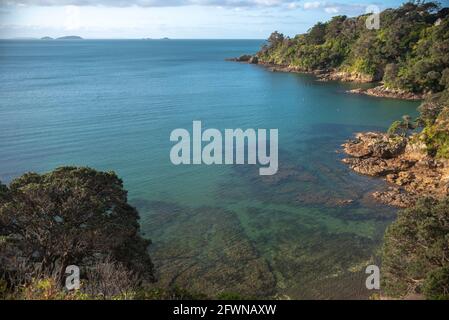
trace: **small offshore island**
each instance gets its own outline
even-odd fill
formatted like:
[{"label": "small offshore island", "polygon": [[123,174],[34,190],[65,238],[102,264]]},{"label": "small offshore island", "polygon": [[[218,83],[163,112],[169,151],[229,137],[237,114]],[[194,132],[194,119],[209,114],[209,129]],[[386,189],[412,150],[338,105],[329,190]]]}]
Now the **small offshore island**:
[{"label": "small offshore island", "polygon": [[449,299],[449,237],[449,203],[449,10],[434,2],[422,3],[409,2],[396,9],[388,9],[380,13],[380,28],[372,31],[366,27],[367,14],[352,18],[337,16],[325,23],[318,23],[306,33],[290,38],[276,31],[272,33],[267,42],[256,55],[246,55],[226,60],[261,65],[274,72],[286,72],[309,73],[315,75],[318,81],[329,81],[334,80],[377,85],[371,88],[357,88],[346,92],[352,94],[362,94],[376,97],[413,100],[423,100],[418,109],[419,115],[415,120],[407,115],[393,123],[387,132],[362,132],[342,145],[344,151],[349,157],[341,160],[359,174],[375,177],[383,177],[388,183],[386,190],[372,192],[371,197],[375,200],[388,205],[407,209],[399,212],[397,220],[386,231],[382,252],[383,270],[383,293],[388,297],[408,297],[417,295],[435,299]]},{"label": "small offshore island", "polygon": [[48,37],[50,36],[46,36],[39,39],[42,40],[83,40],[83,38],[79,36],[64,36],[56,38]]}]

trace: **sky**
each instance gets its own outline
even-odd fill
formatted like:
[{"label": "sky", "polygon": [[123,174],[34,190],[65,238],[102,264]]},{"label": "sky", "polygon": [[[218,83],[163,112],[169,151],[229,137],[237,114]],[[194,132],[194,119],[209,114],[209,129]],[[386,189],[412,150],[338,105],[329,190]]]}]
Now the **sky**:
[{"label": "sky", "polygon": [[[160,38],[164,37],[186,39],[266,39],[272,31],[276,30],[290,36],[305,32],[318,21],[325,21],[336,15],[345,15],[352,16],[365,13],[368,7],[374,5],[382,9],[400,6],[405,0],[380,1],[376,0],[334,0],[330,1],[314,0],[0,0],[0,38],[6,38],[78,35],[84,38],[99,39],[113,39]],[[446,5],[448,1],[441,1]]]}]

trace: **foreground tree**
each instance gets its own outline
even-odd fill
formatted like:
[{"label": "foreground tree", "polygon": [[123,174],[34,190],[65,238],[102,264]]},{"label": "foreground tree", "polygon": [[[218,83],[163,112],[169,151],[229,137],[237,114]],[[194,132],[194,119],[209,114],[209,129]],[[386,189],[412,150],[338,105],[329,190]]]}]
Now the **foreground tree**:
[{"label": "foreground tree", "polygon": [[383,287],[386,294],[395,297],[400,297],[412,293],[421,293],[431,299],[449,299],[449,198],[439,201],[428,198],[421,201],[414,207],[400,212],[397,220],[387,229],[383,251],[383,262],[382,271]]},{"label": "foreground tree", "polygon": [[67,266],[72,265],[89,268],[106,257],[111,258],[138,275],[141,280],[153,281],[153,267],[147,249],[150,242],[139,235],[138,211],[127,203],[127,193],[123,188],[122,181],[112,172],[99,172],[89,168],[63,167],[46,174],[28,173],[12,181],[8,187],[0,184],[0,271],[9,282],[25,282],[36,276],[54,276],[61,281]]}]

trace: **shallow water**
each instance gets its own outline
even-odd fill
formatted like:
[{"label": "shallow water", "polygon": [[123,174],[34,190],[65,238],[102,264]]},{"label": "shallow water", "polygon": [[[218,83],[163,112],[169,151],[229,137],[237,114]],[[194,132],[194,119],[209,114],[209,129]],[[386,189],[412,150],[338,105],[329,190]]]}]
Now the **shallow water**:
[{"label": "shallow water", "polygon": [[[341,163],[340,144],[357,131],[383,129],[404,114],[416,114],[417,103],[345,94],[353,85],[334,82],[322,83],[307,75],[270,72],[259,66],[227,62],[224,58],[257,51],[262,42],[258,40],[171,40],[165,41],[121,40],[81,41],[0,41],[0,181],[7,182],[27,171],[45,172],[62,165],[86,165],[102,170],[114,170],[123,179],[131,201],[140,210],[143,233],[153,240],[150,252],[157,267],[161,285],[177,285],[205,293],[238,292],[248,296],[273,296],[296,298],[363,298],[371,294],[364,289],[364,268],[374,261],[385,228],[394,218],[394,209],[371,203],[366,196],[368,192],[383,186],[382,182],[352,173]],[[270,177],[260,177],[255,166],[173,166],[169,160],[170,132],[177,127],[191,130],[192,120],[201,120],[204,128],[279,128],[279,173]],[[342,205],[343,200],[355,200],[349,205]]]}]

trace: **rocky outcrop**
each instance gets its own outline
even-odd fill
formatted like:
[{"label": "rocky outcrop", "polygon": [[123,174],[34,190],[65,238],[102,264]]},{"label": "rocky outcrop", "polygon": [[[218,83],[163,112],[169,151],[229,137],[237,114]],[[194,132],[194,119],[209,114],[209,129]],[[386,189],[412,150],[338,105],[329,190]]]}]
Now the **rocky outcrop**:
[{"label": "rocky outcrop", "polygon": [[[259,60],[258,55],[243,55],[239,57],[226,59],[226,61],[242,62],[262,65],[272,72],[287,72],[312,74],[316,76],[318,81],[324,82],[329,81],[337,81],[361,83],[373,83],[381,81],[382,79],[381,75],[370,75],[354,72],[341,71],[333,69],[328,69],[306,70],[300,67],[289,65],[281,65]],[[411,100],[423,100],[426,94],[420,94],[398,89],[389,88],[384,85],[380,85],[373,88],[358,88],[346,91],[348,93],[355,94],[359,94],[377,97]]]},{"label": "rocky outcrop", "polygon": [[233,58],[229,58],[225,59],[226,61],[241,62],[254,63],[255,60],[256,62],[255,57],[257,60],[257,57],[250,55],[245,55],[247,54],[237,57]]},{"label": "rocky outcrop", "polygon": [[281,65],[259,62],[259,64],[266,66],[270,71],[277,72],[290,72],[312,74],[316,76],[318,81],[324,82],[327,81],[338,81],[349,82],[366,83],[370,83],[378,80],[376,77],[368,75],[357,73],[353,73],[340,71],[332,69],[331,70],[327,69],[308,70],[302,69],[304,68],[288,65]]},{"label": "rocky outcrop", "polygon": [[259,62],[259,60],[257,56],[251,56],[251,57],[248,61],[248,63],[253,64],[258,64]]},{"label": "rocky outcrop", "polygon": [[424,95],[397,89],[390,89],[383,85],[377,86],[373,88],[363,89],[364,88],[359,88],[347,91],[348,93],[359,94],[378,97],[392,98],[410,100],[419,100],[424,99]]},{"label": "rocky outcrop", "polygon": [[269,71],[274,72],[283,72],[292,73],[290,72],[297,73],[307,73],[307,72],[302,70],[299,68],[291,66],[273,65],[274,64],[258,63],[266,67]]},{"label": "rocky outcrop", "polygon": [[320,82],[321,81],[340,81],[347,82],[368,83],[375,82],[381,80],[376,77],[371,75],[364,74],[351,72],[337,71],[330,71],[326,73],[323,73],[317,76]]},{"label": "rocky outcrop", "polygon": [[416,135],[408,138],[381,133],[370,132],[357,134],[355,138],[343,144],[344,151],[351,157],[341,160],[357,173],[375,177],[382,177],[391,185],[386,191],[379,191],[372,194],[373,198],[387,204],[402,207],[412,206],[418,198],[426,196],[441,198],[449,194],[449,163],[445,160],[438,160],[431,157],[427,154],[426,145],[418,139]]}]

